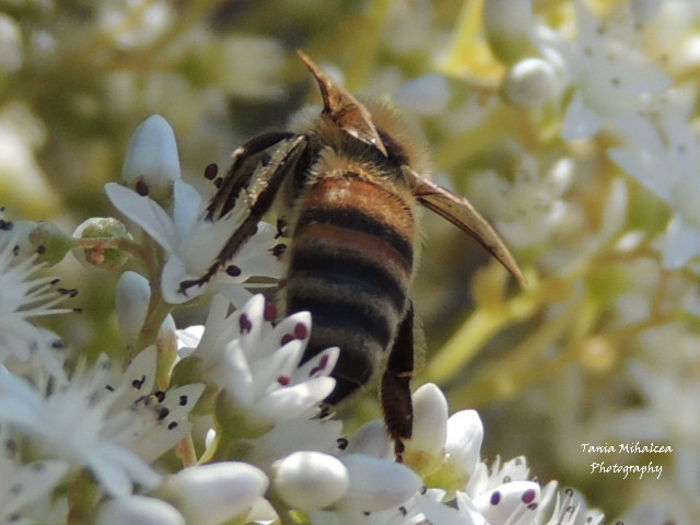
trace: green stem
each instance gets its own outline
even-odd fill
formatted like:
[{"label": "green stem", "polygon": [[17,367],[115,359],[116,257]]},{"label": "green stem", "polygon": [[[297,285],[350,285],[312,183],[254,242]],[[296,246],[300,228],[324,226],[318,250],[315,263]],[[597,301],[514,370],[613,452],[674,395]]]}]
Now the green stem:
[{"label": "green stem", "polygon": [[93,514],[100,492],[89,473],[82,471],[74,477],[68,489],[67,493],[69,509],[66,523],[69,525],[87,525],[92,522]]}]

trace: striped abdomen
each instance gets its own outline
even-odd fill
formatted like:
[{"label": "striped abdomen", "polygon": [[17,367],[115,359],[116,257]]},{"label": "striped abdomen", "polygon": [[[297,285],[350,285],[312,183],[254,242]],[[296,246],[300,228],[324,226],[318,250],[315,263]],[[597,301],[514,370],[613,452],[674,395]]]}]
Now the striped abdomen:
[{"label": "striped abdomen", "polygon": [[400,197],[378,185],[346,174],[343,178],[325,178],[309,188],[302,199],[292,239],[286,291],[286,312],[309,310],[312,315],[311,337],[304,356],[303,362],[330,346],[339,346],[341,350],[339,359],[332,375],[336,378],[336,388],[325,401],[332,404],[339,402],[368,381],[383,361],[407,306],[407,296],[412,274],[415,227],[412,209]]}]

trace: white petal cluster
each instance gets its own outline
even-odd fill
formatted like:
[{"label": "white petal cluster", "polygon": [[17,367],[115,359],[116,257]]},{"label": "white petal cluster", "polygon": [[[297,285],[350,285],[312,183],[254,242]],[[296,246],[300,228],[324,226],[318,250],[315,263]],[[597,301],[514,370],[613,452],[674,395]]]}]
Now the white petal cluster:
[{"label": "white petal cluster", "polygon": [[564,196],[573,182],[576,165],[571,158],[560,158],[545,170],[539,165],[537,159],[525,153],[518,160],[511,182],[491,171],[482,174],[477,183],[477,190],[482,203],[495,217],[498,230],[504,235],[511,246],[525,247],[539,244],[548,240],[566,221],[572,212]]},{"label": "white petal cluster", "polygon": [[[610,119],[635,113],[648,107],[654,95],[658,95],[671,86],[672,79],[664,70],[654,64],[643,52],[631,46],[615,31],[603,25],[590,10],[584,0],[575,0],[576,18],[578,33],[575,40],[567,41],[545,28],[541,29],[538,39],[543,55],[554,64],[559,65],[575,90],[564,119],[562,137],[568,140],[585,138],[596,134]],[[627,23],[634,23],[628,19]]]},{"label": "white petal cluster", "polygon": [[[230,237],[248,213],[247,199],[241,198],[233,209],[219,220],[206,219],[207,200],[197,189],[180,179],[179,164],[174,134],[168,123],[156,114],[145,121],[134,135],[124,168],[123,175],[128,184],[136,187],[135,191],[115,183],[106,183],[105,190],[112,203],[122,214],[142,228],[165,252],[166,261],[162,271],[161,292],[167,303],[178,304],[188,301],[202,294],[211,287],[228,296],[239,305],[250,296],[242,284],[252,277],[278,277],[282,271],[279,260],[272,250],[278,243],[275,239],[276,229],[265,223],[259,223],[257,231],[241,248],[232,261],[208,281],[196,286],[183,286],[182,282],[196,280],[205,275]],[[158,191],[156,196],[161,200],[172,191],[172,209],[168,211],[155,199],[149,196],[151,188]]]},{"label": "white petal cluster", "polygon": [[315,413],[320,402],[329,395],[336,382],[330,375],[338,356],[339,348],[330,348],[299,366],[311,329],[311,320],[308,312],[296,313],[273,325],[272,321],[277,317],[274,303],[267,303],[262,295],[255,295],[240,309],[227,316],[228,302],[221,297],[216,297],[205,327],[191,327],[180,333],[180,353],[201,361],[204,380],[223,390],[228,410],[245,414],[260,425],[267,426]]},{"label": "white petal cluster", "polygon": [[106,356],[102,356],[93,370],[84,369],[76,371],[69,382],[60,382],[50,391],[44,392],[4,368],[0,368],[0,422],[31,438],[37,447],[51,457],[59,458],[69,463],[73,468],[85,466],[90,469],[106,492],[114,496],[123,496],[132,492],[134,484],[153,489],[160,481],[160,476],[148,464],[174,446],[189,430],[187,416],[204,389],[202,385],[190,385],[167,391],[154,391],[154,382],[156,360],[155,349],[151,348],[141,353],[123,374],[114,371],[112,363]]},{"label": "white petal cluster", "polygon": [[626,138],[625,145],[608,150],[609,155],[615,163],[646,186],[651,191],[668,204],[673,213],[667,229],[664,252],[664,263],[667,268],[676,269],[683,266],[700,253],[700,209],[697,204],[700,200],[700,174],[697,169],[700,162],[700,141],[687,119],[685,111],[670,104],[662,115],[654,121],[640,116],[633,116],[617,121]]}]

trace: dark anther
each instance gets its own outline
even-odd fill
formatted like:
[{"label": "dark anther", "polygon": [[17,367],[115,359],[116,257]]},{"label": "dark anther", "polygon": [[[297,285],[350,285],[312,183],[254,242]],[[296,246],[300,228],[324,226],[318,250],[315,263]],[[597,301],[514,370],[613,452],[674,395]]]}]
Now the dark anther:
[{"label": "dark anther", "polygon": [[132,382],[132,386],[137,389],[140,389],[143,385],[146,379],[146,375],[142,375],[140,379],[134,379]]},{"label": "dark anther", "polygon": [[216,163],[212,163],[208,165],[207,165],[204,171],[204,177],[208,180],[214,180],[218,174],[218,166]]},{"label": "dark anther", "polygon": [[182,406],[186,406],[188,402],[188,397],[185,395],[181,395],[179,398],[179,405]]},{"label": "dark anther", "polygon": [[337,445],[340,451],[341,450],[345,450],[349,444],[349,442],[347,438],[342,438],[342,437],[337,439]]},{"label": "dark anther", "polygon": [[158,414],[158,419],[159,421],[164,419],[169,415],[170,411],[168,408],[164,407],[163,407],[159,409]]},{"label": "dark anther", "polygon": [[145,181],[141,180],[140,180],[136,182],[135,189],[137,193],[141,196],[147,196],[149,193],[149,188]]},{"label": "dark anther", "polygon": [[161,390],[154,392],[154,395],[158,402],[162,403],[165,400],[166,394],[164,391],[159,391]]},{"label": "dark anther", "polygon": [[170,423],[169,424],[167,428],[170,430],[174,430],[173,429],[177,428],[178,424],[178,423],[174,421]]},{"label": "dark anther", "polygon": [[237,266],[233,265],[229,265],[225,270],[228,275],[233,277],[237,277],[238,276],[242,273],[240,268]]},{"label": "dark anther", "polygon": [[268,303],[265,305],[264,314],[264,319],[269,322],[271,322],[275,320],[277,316],[277,308],[275,304],[276,303]]},{"label": "dark anther", "polygon": [[269,250],[272,254],[274,256],[279,259],[283,256],[286,251],[287,247],[285,244],[278,244],[274,246]]},{"label": "dark anther", "polygon": [[275,238],[279,238],[285,236],[286,234],[287,222],[282,218],[278,219],[276,224],[277,230],[277,234],[276,232]]},{"label": "dark anther", "polygon": [[12,229],[14,225],[13,222],[0,219],[0,230],[7,231],[13,230]]}]

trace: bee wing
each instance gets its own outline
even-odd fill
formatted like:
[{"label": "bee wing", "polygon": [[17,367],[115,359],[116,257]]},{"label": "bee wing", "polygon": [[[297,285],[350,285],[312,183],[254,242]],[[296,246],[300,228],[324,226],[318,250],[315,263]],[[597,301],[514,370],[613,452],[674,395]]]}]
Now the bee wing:
[{"label": "bee wing", "polygon": [[459,196],[440,186],[419,176],[416,172],[405,166],[401,169],[409,183],[414,195],[420,204],[444,218],[472,236],[480,243],[523,285],[527,282],[512,255],[497,233],[465,197]]},{"label": "bee wing", "polygon": [[[207,208],[206,217],[210,220],[216,220],[230,211],[235,205],[237,199],[243,190],[249,187],[254,181],[257,186],[263,185],[269,180],[288,151],[297,147],[295,140],[296,134],[285,132],[277,132],[263,134],[252,139],[243,145],[235,149],[232,155],[232,164]],[[276,148],[271,153],[272,148]]]}]

